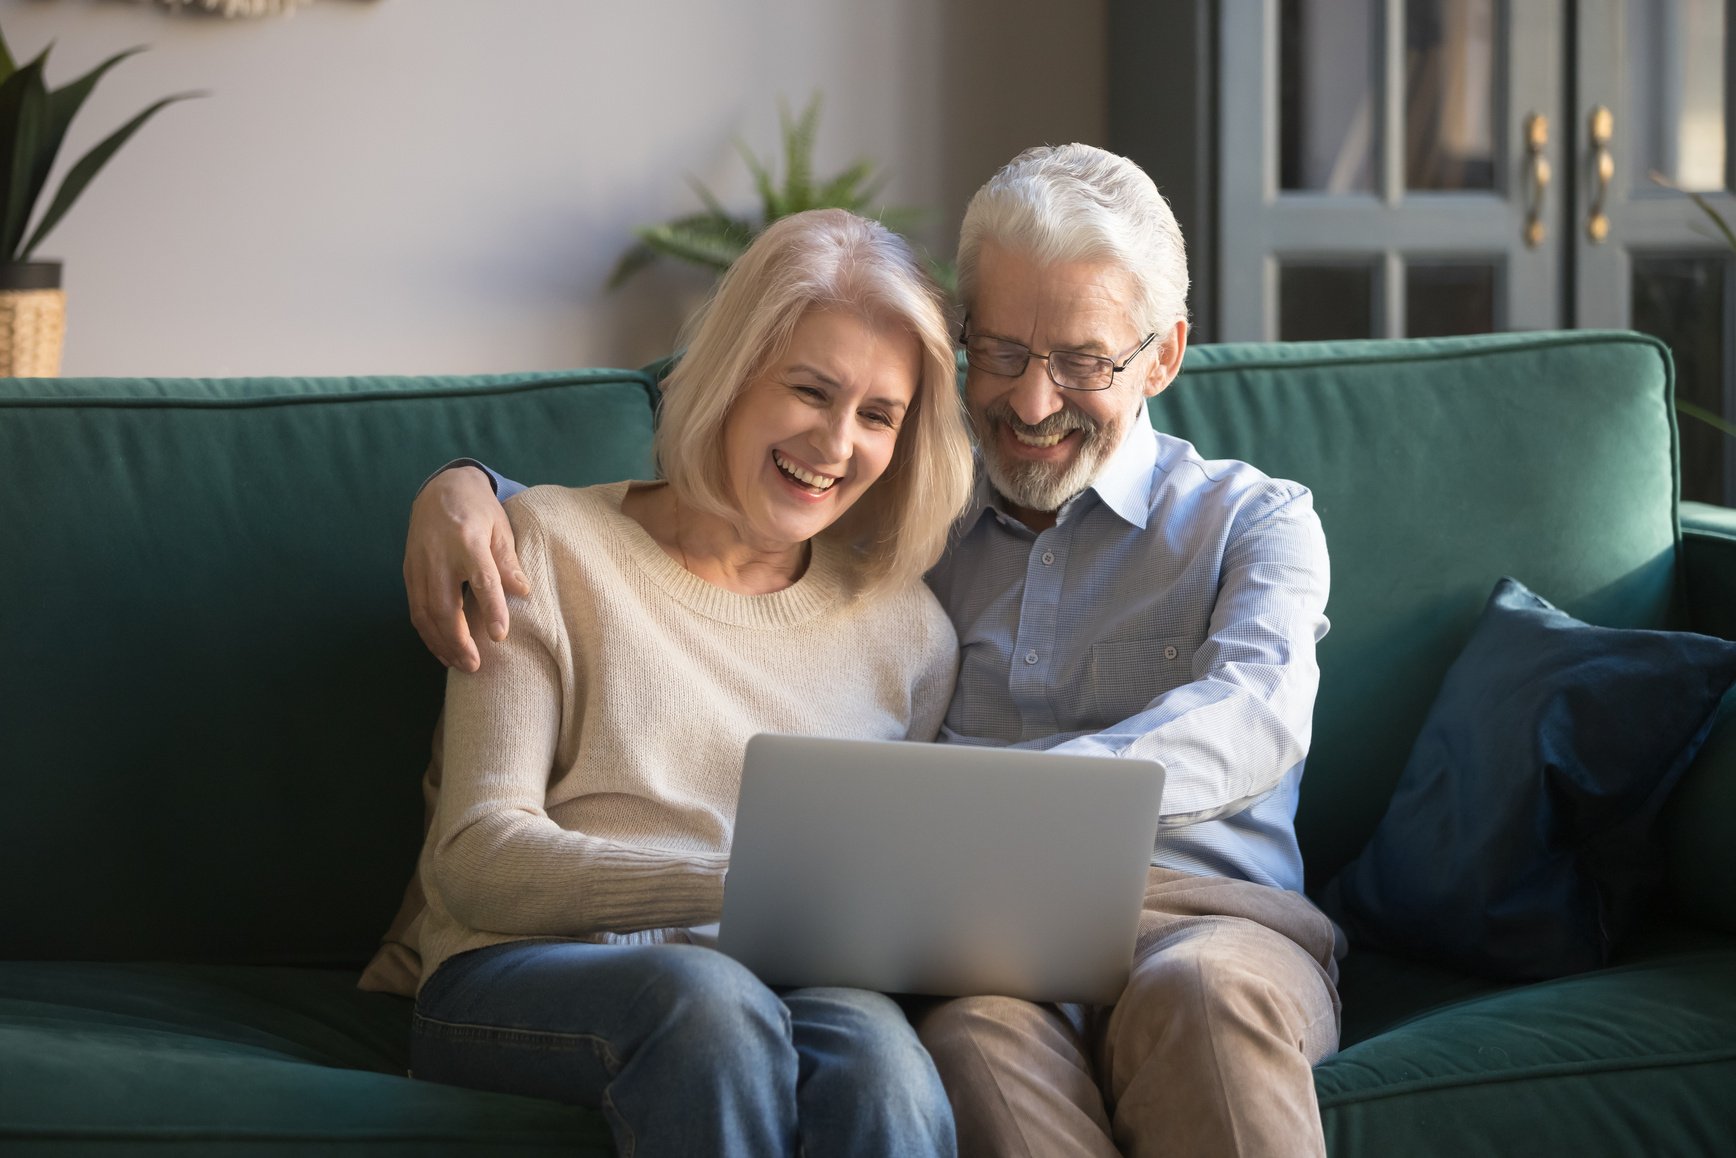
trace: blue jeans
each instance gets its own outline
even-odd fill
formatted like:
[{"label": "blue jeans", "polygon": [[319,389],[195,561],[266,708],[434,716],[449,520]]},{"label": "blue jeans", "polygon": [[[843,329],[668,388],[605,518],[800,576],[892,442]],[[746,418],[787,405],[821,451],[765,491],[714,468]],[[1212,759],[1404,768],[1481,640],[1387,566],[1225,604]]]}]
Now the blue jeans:
[{"label": "blue jeans", "polygon": [[934,1066],[898,1004],[882,994],[842,987],[773,992],[738,962],[712,949],[688,945],[618,945],[517,941],[464,953],[444,961],[417,998],[412,1035],[412,1073],[419,1079],[545,1098],[602,1109],[623,1158],[699,1155],[749,1156],[957,1155],[952,1115]]}]

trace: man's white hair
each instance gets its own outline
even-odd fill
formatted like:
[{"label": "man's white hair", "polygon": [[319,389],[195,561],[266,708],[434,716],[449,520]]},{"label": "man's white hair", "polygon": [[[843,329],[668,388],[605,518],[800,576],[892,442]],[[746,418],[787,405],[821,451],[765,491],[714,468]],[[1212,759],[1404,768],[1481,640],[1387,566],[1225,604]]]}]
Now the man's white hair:
[{"label": "man's white hair", "polygon": [[1022,152],[992,177],[971,199],[963,219],[958,254],[958,282],[961,299],[968,312],[977,297],[977,258],[983,241],[1026,255],[1041,266],[1063,261],[1107,261],[1127,271],[1134,281],[1136,300],[1127,304],[1139,329],[1164,334],[1187,317],[1186,301],[1189,282],[1183,237],[1170,207],[1148,175],[1132,161],[1094,146],[1076,143],[1062,146],[1040,146]]}]

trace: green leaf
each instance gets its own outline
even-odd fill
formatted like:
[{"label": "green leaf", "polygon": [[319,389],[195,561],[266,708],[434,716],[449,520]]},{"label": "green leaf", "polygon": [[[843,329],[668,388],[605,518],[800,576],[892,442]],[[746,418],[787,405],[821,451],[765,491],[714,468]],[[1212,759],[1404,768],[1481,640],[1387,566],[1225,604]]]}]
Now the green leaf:
[{"label": "green leaf", "polygon": [[781,100],[779,110],[785,160],[784,201],[786,215],[816,207],[813,173],[813,152],[816,140],[821,97],[815,92],[795,123],[791,123],[787,106]]},{"label": "green leaf", "polygon": [[753,152],[738,138],[735,143],[737,150],[750,170],[762,208],[762,225],[769,225],[787,214],[782,196],[777,189],[767,168]]},{"label": "green leaf", "polygon": [[865,184],[858,192],[858,196],[865,206],[880,194],[890,179],[887,175],[881,174],[876,176]]},{"label": "green leaf", "polygon": [[97,83],[108,70],[123,60],[142,51],[142,47],[136,47],[117,54],[97,66],[84,76],[47,94],[47,112],[37,150],[36,164],[32,173],[28,199],[32,208],[37,203],[62,144],[69,125]]},{"label": "green leaf", "polygon": [[3,34],[0,34],[0,83],[10,77],[16,70],[16,65],[13,57],[5,41]]},{"label": "green leaf", "polygon": [[1700,194],[1694,192],[1687,192],[1687,194],[1712,222],[1722,235],[1725,242],[1732,250],[1736,250],[1736,233],[1717,210]]},{"label": "green leaf", "polygon": [[743,252],[745,246],[733,237],[701,228],[684,227],[674,223],[649,227],[636,231],[642,242],[659,253],[721,272],[727,269]]},{"label": "green leaf", "polygon": [[725,214],[721,215],[705,212],[681,217],[664,224],[679,231],[713,237],[746,247],[758,233],[748,222]]},{"label": "green leaf", "polygon": [[642,239],[619,258],[607,282],[608,288],[616,288],[662,255],[698,263],[707,268],[718,268],[715,257],[719,253],[732,253],[738,257],[756,234],[750,223],[730,215],[719,204],[717,210],[685,216],[660,226],[643,228],[635,232]]},{"label": "green leaf", "polygon": [[875,218],[889,229],[907,237],[925,217],[919,210],[896,208],[882,208]]},{"label": "green leaf", "polygon": [[835,176],[821,187],[816,194],[816,207],[840,208],[856,211],[866,202],[860,187],[872,176],[873,168],[872,163],[864,160],[858,162]]},{"label": "green leaf", "polygon": [[690,175],[688,179],[689,185],[699,197],[709,213],[718,218],[734,220],[733,216],[710,189],[704,184]]},{"label": "green leaf", "polygon": [[47,111],[47,93],[41,77],[47,55],[46,51],[0,83],[0,201],[0,260],[23,260],[18,248],[35,201],[29,192]]},{"label": "green leaf", "polygon": [[1736,251],[1736,233],[1717,210],[1700,194],[1683,188],[1670,180],[1657,170],[1651,170],[1648,175],[1651,181],[1660,186],[1688,196],[1716,227],[1729,248]]},{"label": "green leaf", "polygon": [[658,252],[642,242],[629,248],[616,263],[606,283],[607,288],[612,290],[618,288],[641,270],[654,263],[658,256]]},{"label": "green leaf", "polygon": [[71,207],[97,173],[144,123],[169,104],[206,95],[200,91],[171,95],[152,104],[90,150],[76,163],[63,180],[54,200],[21,253],[20,260],[26,260],[36,247]]},{"label": "green leaf", "polygon": [[1732,437],[1736,437],[1736,425],[1718,415],[1695,404],[1679,400],[1676,403],[1676,410],[1715,428]]}]

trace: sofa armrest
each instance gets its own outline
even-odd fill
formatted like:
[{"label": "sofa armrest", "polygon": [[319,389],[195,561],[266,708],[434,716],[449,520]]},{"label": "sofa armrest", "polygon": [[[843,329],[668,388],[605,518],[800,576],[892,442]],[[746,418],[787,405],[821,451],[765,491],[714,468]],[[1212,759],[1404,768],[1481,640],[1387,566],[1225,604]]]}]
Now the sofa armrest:
[{"label": "sofa armrest", "polygon": [[[1697,923],[1736,933],[1736,768],[1736,692],[1725,697],[1718,723],[1674,794],[1663,816],[1669,886],[1680,912]],[[1699,632],[1736,640],[1736,509],[1697,503],[1682,503],[1681,508],[1684,570],[1690,629]]]}]

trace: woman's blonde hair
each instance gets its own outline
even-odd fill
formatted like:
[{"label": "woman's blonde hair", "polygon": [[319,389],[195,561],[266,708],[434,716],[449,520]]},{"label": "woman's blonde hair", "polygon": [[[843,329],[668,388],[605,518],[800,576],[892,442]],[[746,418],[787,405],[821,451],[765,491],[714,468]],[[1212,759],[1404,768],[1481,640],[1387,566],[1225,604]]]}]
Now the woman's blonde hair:
[{"label": "woman's blonde hair", "polygon": [[731,267],[694,320],[686,352],[665,383],[654,447],[660,469],[682,503],[731,519],[740,515],[729,495],[722,436],[726,418],[747,384],[784,353],[795,327],[808,310],[845,311],[873,324],[897,324],[918,340],[922,371],[885,472],[824,535],[856,550],[864,590],[914,581],[940,557],[950,525],[969,500],[972,483],[971,454],[956,383],[956,364],[943,297],[905,241],[880,224],[834,208],[793,214],[769,226]]}]

